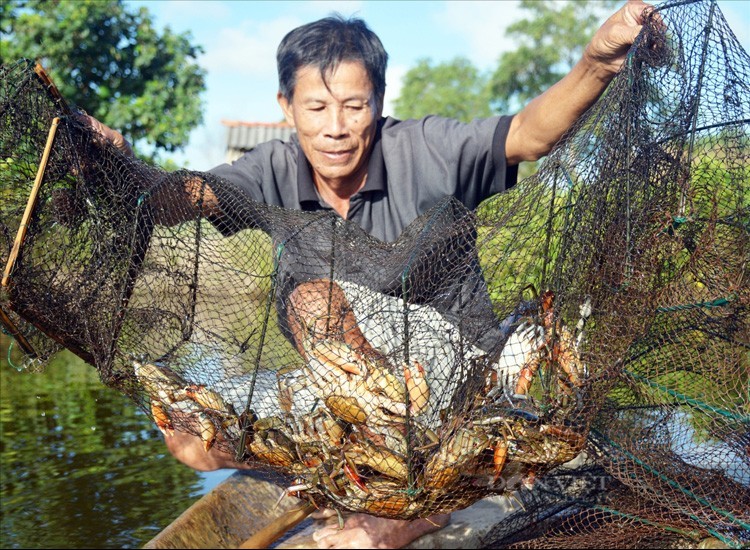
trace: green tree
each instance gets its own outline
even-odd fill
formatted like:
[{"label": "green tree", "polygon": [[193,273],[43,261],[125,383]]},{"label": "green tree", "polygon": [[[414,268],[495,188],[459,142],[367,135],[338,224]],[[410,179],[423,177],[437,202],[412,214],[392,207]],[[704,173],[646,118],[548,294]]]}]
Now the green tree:
[{"label": "green tree", "polygon": [[491,115],[487,75],[483,75],[466,58],[458,57],[451,61],[433,65],[430,59],[423,59],[418,62],[417,66],[409,70],[404,77],[400,95],[394,102],[394,115],[400,119],[418,118],[431,114],[441,115],[465,121],[478,117],[486,117]]},{"label": "green tree", "polygon": [[205,90],[205,72],[196,64],[196,58],[203,51],[200,46],[192,45],[190,33],[175,34],[167,27],[161,32],[154,28],[148,9],[128,10],[121,0],[87,1],[75,0],[0,0],[0,62],[7,64],[22,58],[32,58],[40,61],[64,96],[72,103],[111,127],[116,128],[143,153],[144,149],[152,150],[152,159],[160,152],[172,152],[184,148],[191,130],[202,122],[202,101],[196,98]]},{"label": "green tree", "polygon": [[529,12],[529,16],[510,25],[505,33],[516,40],[519,45],[517,49],[501,54],[497,67],[490,79],[492,105],[499,112],[515,112],[535,97],[550,87],[568,73],[582,55],[586,45],[601,24],[603,15],[607,14],[616,4],[614,0],[582,1],[521,0],[521,8]]}]

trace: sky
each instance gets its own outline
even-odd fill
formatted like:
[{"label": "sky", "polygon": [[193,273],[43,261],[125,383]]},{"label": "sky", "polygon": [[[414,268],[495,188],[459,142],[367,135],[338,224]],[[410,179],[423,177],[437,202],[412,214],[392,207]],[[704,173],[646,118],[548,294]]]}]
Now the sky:
[{"label": "sky", "polygon": [[[462,0],[458,1],[350,0],[265,1],[233,0],[131,0],[124,3],[132,8],[147,7],[158,30],[168,26],[174,33],[190,32],[191,43],[203,46],[204,52],[197,61],[207,72],[204,100],[204,123],[192,132],[189,143],[183,151],[168,156],[179,166],[199,170],[206,170],[224,162],[226,129],[221,120],[264,122],[280,122],[283,117],[276,100],[278,85],[275,56],[277,46],[287,32],[298,26],[338,12],[345,16],[360,16],[380,38],[389,56],[384,115],[392,114],[392,102],[398,95],[402,76],[421,59],[427,58],[436,63],[448,61],[458,56],[466,57],[482,71],[493,69],[501,52],[513,49],[513,43],[505,35],[504,29],[523,14],[517,0]],[[719,7],[745,50],[750,52],[750,0],[718,0]],[[604,12],[601,17],[602,23],[609,14]]]}]

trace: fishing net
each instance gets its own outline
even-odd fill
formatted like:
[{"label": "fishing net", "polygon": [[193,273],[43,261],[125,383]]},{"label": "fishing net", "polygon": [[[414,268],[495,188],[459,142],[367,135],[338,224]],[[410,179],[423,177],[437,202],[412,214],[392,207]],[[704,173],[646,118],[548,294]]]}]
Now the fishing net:
[{"label": "fishing net", "polygon": [[707,538],[733,547],[750,543],[749,275],[750,241],[750,62],[714,2],[683,2],[658,7],[631,49],[625,65],[604,94],[547,157],[538,173],[471,211],[449,197],[413,221],[395,242],[382,242],[332,213],[290,211],[253,202],[235,186],[207,172],[168,172],[121,154],[87,127],[33,64],[26,61],[1,68],[0,247],[5,268],[0,305],[3,324],[29,356],[28,368],[37,368],[63,347],[96,367],[103,383],[129,395],[169,438],[175,430],[196,434],[206,449],[222,450],[280,481],[291,494],[323,506],[396,518],[416,518],[463,508],[490,494],[512,494],[524,505],[489,534],[486,545],[546,547],[692,546]]}]

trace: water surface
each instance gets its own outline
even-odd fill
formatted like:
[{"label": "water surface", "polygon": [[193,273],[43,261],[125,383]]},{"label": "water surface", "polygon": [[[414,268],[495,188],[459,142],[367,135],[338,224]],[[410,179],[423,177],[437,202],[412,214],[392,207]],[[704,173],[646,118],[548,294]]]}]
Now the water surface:
[{"label": "water surface", "polygon": [[13,345],[8,353],[10,338],[0,333],[0,545],[4,548],[140,548],[216,484],[231,474],[231,470],[208,473],[197,472],[181,464],[168,453],[161,434],[146,415],[127,397],[103,385],[95,369],[69,352],[59,352],[41,374],[22,369],[22,354]]}]

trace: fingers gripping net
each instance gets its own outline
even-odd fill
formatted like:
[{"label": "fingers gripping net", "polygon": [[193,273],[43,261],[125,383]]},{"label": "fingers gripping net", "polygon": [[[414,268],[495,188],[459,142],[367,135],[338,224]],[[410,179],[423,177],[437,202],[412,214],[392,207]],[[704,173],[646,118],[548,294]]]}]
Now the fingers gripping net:
[{"label": "fingers gripping net", "polygon": [[[206,450],[226,452],[262,471],[279,473],[290,493],[334,508],[409,519],[463,508],[488,495],[513,492],[525,505],[492,534],[494,544],[530,546],[622,546],[689,544],[711,536],[729,545],[744,545],[750,523],[748,258],[750,250],[749,63],[714,3],[681,3],[659,9],[630,52],[623,72],[549,156],[539,173],[471,211],[448,198],[412,222],[396,242],[385,243],[332,214],[289,211],[256,203],[226,181],[197,171],[167,172],[123,156],[77,121],[26,62],[2,68],[2,260],[9,273],[0,302],[7,328],[43,359],[62,345],[96,366],[104,383],[131,396],[169,437],[174,430],[197,434]],[[53,117],[61,117],[28,224],[22,220]],[[29,225],[16,260],[11,253],[20,225]]]}]

